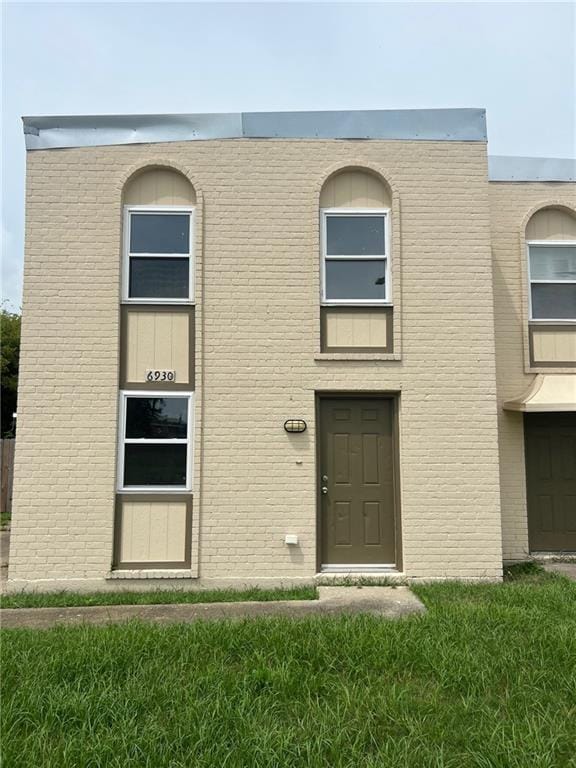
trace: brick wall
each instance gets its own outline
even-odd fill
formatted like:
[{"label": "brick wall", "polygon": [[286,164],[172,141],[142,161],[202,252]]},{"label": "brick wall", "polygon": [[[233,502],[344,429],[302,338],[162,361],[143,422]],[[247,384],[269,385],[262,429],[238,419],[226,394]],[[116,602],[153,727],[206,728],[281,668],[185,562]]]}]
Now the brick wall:
[{"label": "brick wall", "polygon": [[[495,329],[498,398],[503,549],[504,558],[508,560],[524,559],[528,553],[523,417],[521,413],[503,411],[502,405],[505,401],[516,399],[527,391],[536,375],[527,370],[527,321],[526,276],[523,266],[526,260],[525,243],[525,228],[531,215],[540,208],[552,205],[563,205],[573,209],[576,192],[576,184],[560,183],[515,183],[499,182],[490,184],[494,281]],[[559,372],[557,367],[550,372]]]},{"label": "brick wall", "polygon": [[[400,458],[404,572],[410,577],[498,578],[502,570],[489,205],[485,145],[480,143],[376,141],[228,140],[29,152],[28,157],[27,224],[21,380],[10,576],[12,587],[75,579],[77,584],[103,585],[111,562],[116,459],[121,201],[121,186],[132,170],[147,163],[170,162],[188,174],[200,196],[201,224],[197,233],[198,339],[194,513],[199,545],[195,550],[200,584],[310,578],[316,572],[315,390],[401,391]],[[393,279],[402,275],[401,360],[326,359],[319,355],[319,254],[318,197],[322,181],[338,164],[379,168],[393,189],[401,231],[394,234]],[[306,418],[310,429],[301,436],[287,436],[281,425],[288,417]],[[295,549],[284,545],[284,533],[298,533],[301,545]]]}]

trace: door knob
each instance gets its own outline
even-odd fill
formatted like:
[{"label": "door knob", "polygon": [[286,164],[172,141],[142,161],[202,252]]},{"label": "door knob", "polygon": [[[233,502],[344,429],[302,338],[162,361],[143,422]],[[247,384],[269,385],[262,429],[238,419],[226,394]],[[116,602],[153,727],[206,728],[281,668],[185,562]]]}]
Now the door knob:
[{"label": "door knob", "polygon": [[327,494],[328,492],[328,488],[325,486],[324,485],[321,489],[322,494]]}]

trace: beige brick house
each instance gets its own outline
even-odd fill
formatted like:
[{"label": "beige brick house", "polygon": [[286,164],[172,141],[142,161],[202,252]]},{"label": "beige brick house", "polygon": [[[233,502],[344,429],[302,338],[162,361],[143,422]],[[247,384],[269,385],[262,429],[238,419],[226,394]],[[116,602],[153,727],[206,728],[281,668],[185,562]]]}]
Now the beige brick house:
[{"label": "beige brick house", "polygon": [[22,350],[9,589],[102,589],[294,583],[352,573],[400,575],[412,579],[499,579],[503,560],[520,560],[535,552],[576,551],[576,197],[574,162],[488,157],[483,109],[373,112],[27,118],[27,211]]}]

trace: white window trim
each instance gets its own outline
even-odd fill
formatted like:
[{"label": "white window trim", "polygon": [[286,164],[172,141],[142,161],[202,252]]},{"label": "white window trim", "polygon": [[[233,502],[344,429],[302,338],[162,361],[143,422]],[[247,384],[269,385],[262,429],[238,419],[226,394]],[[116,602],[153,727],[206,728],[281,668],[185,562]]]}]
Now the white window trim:
[{"label": "white window trim", "polygon": [[[194,283],[195,261],[194,254],[195,208],[190,206],[137,205],[124,205],[123,228],[122,283],[122,302],[136,304],[150,304],[187,305],[194,304]],[[189,248],[189,254],[160,254],[146,253],[130,254],[129,246],[130,242],[130,214],[139,213],[164,213],[173,214],[184,213],[190,215]],[[130,261],[131,256],[137,257],[176,258],[189,258],[189,298],[161,298],[153,297],[147,298],[129,297],[129,288]]]},{"label": "white window trim", "polygon": [[532,284],[551,284],[555,285],[568,284],[576,284],[576,280],[552,280],[532,279],[531,274],[530,251],[530,246],[561,247],[576,247],[576,241],[570,240],[563,240],[559,241],[549,240],[530,240],[526,242],[526,265],[528,281],[528,297],[529,321],[534,324],[540,324],[545,325],[549,324],[564,325],[569,325],[576,324],[576,317],[571,319],[533,318],[532,297]]},{"label": "white window trim", "polygon": [[[390,245],[391,239],[390,234],[391,208],[370,208],[366,209],[358,208],[324,208],[320,210],[321,270],[320,303],[323,306],[393,306],[392,279]],[[386,299],[326,299],[326,259],[331,260],[366,260],[385,261],[385,279]],[[326,255],[327,235],[327,220],[329,216],[365,216],[384,217],[385,254],[368,256],[355,254],[330,256]]]},{"label": "white window trim", "polygon": [[[125,390],[120,392],[119,415],[117,477],[117,491],[125,494],[136,493],[184,493],[192,491],[194,416],[194,392],[183,392],[147,390]],[[124,486],[124,470],[125,456],[124,447],[127,444],[187,444],[186,481],[185,486],[155,486],[151,485],[135,486]],[[125,438],[126,428],[126,402],[131,397],[152,399],[159,398],[188,398],[187,420],[187,438],[167,439]]]}]

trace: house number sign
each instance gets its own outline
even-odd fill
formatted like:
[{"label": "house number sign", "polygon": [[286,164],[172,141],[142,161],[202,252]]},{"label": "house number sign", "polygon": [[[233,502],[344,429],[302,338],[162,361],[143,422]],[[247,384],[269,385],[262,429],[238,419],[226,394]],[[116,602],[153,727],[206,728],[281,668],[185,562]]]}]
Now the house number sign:
[{"label": "house number sign", "polygon": [[146,369],[146,382],[168,382],[175,383],[175,370],[161,369]]}]

